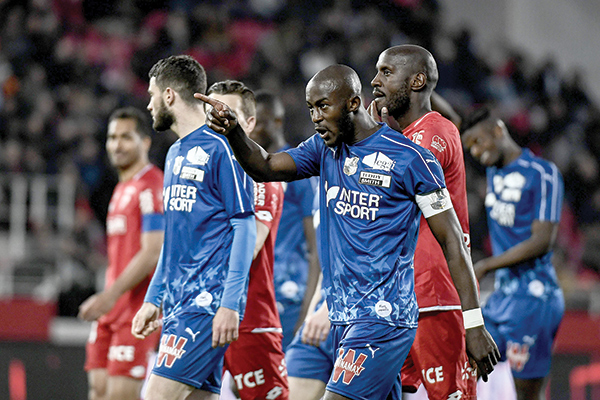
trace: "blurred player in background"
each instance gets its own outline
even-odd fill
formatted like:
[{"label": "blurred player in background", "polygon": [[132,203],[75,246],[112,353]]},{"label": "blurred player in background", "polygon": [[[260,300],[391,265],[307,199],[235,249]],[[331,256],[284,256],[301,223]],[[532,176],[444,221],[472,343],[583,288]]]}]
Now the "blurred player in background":
[{"label": "blurred player in background", "polygon": [[227,345],[237,339],[240,318],[244,311],[249,270],[256,241],[253,184],[235,160],[227,141],[206,126],[203,105],[193,97],[193,93],[206,91],[206,77],[203,67],[190,56],[173,56],[157,62],[150,71],[149,95],[151,100],[148,105],[157,131],[173,130],[180,138],[170,148],[166,159],[164,185],[165,223],[165,238],[161,257],[142,306],[133,320],[132,333],[141,339],[158,327],[161,308],[164,316],[159,352],[146,389],[146,400],[217,399],[220,392],[223,358]]},{"label": "blurred player in background", "polygon": [[118,170],[119,182],[115,188],[110,203],[106,222],[109,264],[106,273],[105,290],[88,298],[80,307],[79,318],[94,322],[86,348],[86,368],[89,384],[89,399],[139,400],[149,356],[156,348],[159,338],[158,331],[142,342],[131,335],[131,320],[142,304],[152,273],[156,267],[163,241],[164,228],[162,190],[163,173],[148,161],[151,129],[149,120],[145,113],[135,108],[122,108],[114,111],[109,118],[106,148],[111,165]]},{"label": "blurred player in background", "polygon": [[[283,184],[279,182],[254,183],[255,207],[257,237],[250,274],[246,307],[244,318],[240,324],[238,340],[230,345],[225,354],[224,368],[230,372],[235,386],[242,400],[265,399],[279,399],[286,400],[288,396],[287,372],[282,347],[282,331],[275,296],[273,271],[275,240],[282,213],[284,198]],[[237,114],[239,124],[245,132],[254,132],[256,120],[256,104],[253,92],[241,82],[229,80],[212,84],[207,91],[207,95],[228,105]]]},{"label": "blurred player in background", "polygon": [[508,360],[511,367],[518,399],[542,399],[545,380],[550,370],[552,345],[564,312],[564,299],[551,260],[553,247],[557,233],[563,198],[563,182],[560,173],[555,165],[534,155],[530,150],[521,148],[511,137],[504,123],[486,108],[481,108],[465,119],[462,126],[462,142],[476,160],[486,167],[487,183],[486,206],[493,256],[479,261],[473,266],[479,279],[489,272],[495,271],[495,290],[487,301],[483,310],[486,325],[499,347],[503,360]]},{"label": "blurred player in background", "polygon": [[[314,228],[312,222],[312,207],[318,178],[286,182],[283,211],[276,241],[274,271],[276,295],[283,332],[283,349],[285,350],[293,338],[296,330],[304,319],[316,286],[320,270],[318,263]],[[249,136],[269,152],[283,151],[290,148],[284,138],[284,107],[280,99],[268,91],[260,90],[256,92],[256,124]]]}]

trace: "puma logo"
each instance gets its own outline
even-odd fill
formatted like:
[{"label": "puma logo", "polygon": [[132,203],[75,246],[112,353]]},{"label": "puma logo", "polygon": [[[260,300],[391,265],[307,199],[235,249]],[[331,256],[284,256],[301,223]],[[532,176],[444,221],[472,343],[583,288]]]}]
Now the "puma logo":
[{"label": "puma logo", "polygon": [[192,328],[186,327],[185,332],[189,334],[192,338],[192,341],[195,342],[195,340],[196,336],[201,332],[197,332],[195,333],[190,329]]}]

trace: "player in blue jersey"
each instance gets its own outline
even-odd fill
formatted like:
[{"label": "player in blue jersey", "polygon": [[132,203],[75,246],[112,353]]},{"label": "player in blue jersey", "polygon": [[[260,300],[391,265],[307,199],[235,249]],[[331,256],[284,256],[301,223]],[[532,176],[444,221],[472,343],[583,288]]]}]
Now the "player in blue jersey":
[{"label": "player in blue jersey", "polygon": [[498,345],[503,359],[507,359],[511,366],[518,399],[542,399],[545,378],[550,370],[552,344],[564,311],[564,301],[551,260],[553,246],[557,233],[563,198],[563,184],[561,176],[554,164],[533,155],[530,150],[521,148],[510,136],[505,124],[486,108],[482,108],[464,121],[462,139],[464,145],[478,162],[487,167],[487,193],[485,199],[493,256],[477,262],[474,268],[479,278],[491,271],[495,271],[495,290],[487,301],[483,313],[486,325]]},{"label": "player in blue jersey", "polygon": [[256,237],[256,227],[253,206],[253,183],[236,161],[226,140],[206,126],[203,106],[193,98],[193,93],[206,91],[206,78],[203,67],[190,56],[173,56],[157,62],[150,71],[149,97],[148,109],[152,115],[154,128],[158,131],[172,130],[180,137],[170,148],[166,158],[163,195],[166,226],[162,253],[142,306],[134,318],[132,328],[133,335],[142,339],[157,327],[161,310],[163,314],[161,342],[157,358],[146,392],[146,400],[219,399],[223,359],[227,344],[237,339],[239,322],[245,306],[247,283]]},{"label": "player in blue jersey", "polygon": [[[317,178],[289,182],[285,191],[283,212],[276,240],[274,273],[276,296],[283,333],[283,348],[286,349],[299,325],[304,319],[314,292],[320,272],[317,256],[315,234],[312,222],[312,208]],[[269,91],[260,90],[256,92],[256,126],[249,136],[268,152],[275,152],[290,149],[284,138],[284,107],[280,99]]]},{"label": "player in blue jersey", "polygon": [[442,245],[451,270],[457,275],[457,283],[467,323],[474,328],[468,330],[468,351],[477,364],[483,377],[493,370],[498,350],[484,326],[480,311],[476,282],[459,223],[446,190],[441,167],[431,152],[415,144],[386,125],[375,122],[362,105],[360,80],[354,70],[344,65],[332,65],[318,72],[306,86],[306,101],[317,133],[296,148],[280,153],[268,153],[246,136],[237,123],[235,114],[225,105],[198,93],[194,96],[214,106],[207,114],[207,125],[226,136],[242,166],[256,180],[287,181],[319,175],[321,239],[319,243],[323,276],[323,286],[332,324],[331,335],[337,358],[323,399],[385,399],[392,387],[414,339],[418,316],[412,264],[421,212],[426,217],[432,230]]}]

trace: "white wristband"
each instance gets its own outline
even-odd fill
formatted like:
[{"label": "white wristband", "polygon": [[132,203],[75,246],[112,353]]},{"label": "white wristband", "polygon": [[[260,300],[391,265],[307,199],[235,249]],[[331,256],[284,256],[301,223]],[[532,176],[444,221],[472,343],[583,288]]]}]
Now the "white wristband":
[{"label": "white wristband", "polygon": [[484,325],[483,317],[480,308],[475,308],[477,309],[472,309],[463,311],[463,317],[464,325],[465,329],[473,328]]}]

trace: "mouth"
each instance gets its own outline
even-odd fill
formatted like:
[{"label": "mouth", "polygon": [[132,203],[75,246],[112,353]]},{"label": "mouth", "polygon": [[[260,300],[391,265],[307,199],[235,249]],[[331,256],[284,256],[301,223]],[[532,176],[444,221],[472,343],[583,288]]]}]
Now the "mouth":
[{"label": "mouth", "polygon": [[385,94],[380,91],[376,89],[374,89],[372,93],[376,100],[377,99],[384,97],[385,97]]}]

